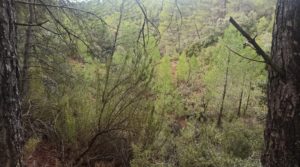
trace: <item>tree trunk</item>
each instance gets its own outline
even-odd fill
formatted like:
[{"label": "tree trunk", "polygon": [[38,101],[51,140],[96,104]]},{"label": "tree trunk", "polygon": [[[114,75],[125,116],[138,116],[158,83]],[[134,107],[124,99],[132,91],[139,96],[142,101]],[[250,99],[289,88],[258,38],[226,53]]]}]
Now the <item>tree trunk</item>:
[{"label": "tree trunk", "polygon": [[[242,102],[243,102],[244,89],[245,77],[244,78],[243,76],[242,87],[240,95],[238,108],[237,113],[237,117],[240,117],[241,115]],[[245,76],[245,72],[244,75]]]},{"label": "tree trunk", "polygon": [[22,135],[21,118],[20,106],[19,93],[19,74],[18,63],[16,53],[16,29],[14,24],[15,22],[15,5],[13,0],[1,0],[0,3],[0,46],[0,166],[11,167],[17,167],[21,166]]},{"label": "tree trunk", "polygon": [[246,101],[246,105],[245,106],[243,115],[246,116],[246,112],[247,112],[250,100],[252,87],[252,82],[250,82],[248,93],[247,100]]},{"label": "tree trunk", "polygon": [[220,8],[219,11],[219,15],[221,18],[225,18],[227,11],[227,0],[219,0],[219,4]]},{"label": "tree trunk", "polygon": [[272,51],[271,53],[273,62],[275,62],[283,70],[283,75],[280,75],[270,68],[268,69],[269,73],[268,92],[268,112],[265,133],[265,149],[262,158],[263,167],[300,167],[300,86],[300,0],[278,0],[276,14],[275,23],[273,33]]},{"label": "tree trunk", "polygon": [[[24,48],[23,63],[22,75],[21,90],[22,99],[26,98],[29,88],[28,80],[29,78],[28,72],[30,64],[29,63],[31,47],[32,37],[32,26],[28,26],[26,30],[26,36]],[[34,15],[33,14],[33,7],[32,5],[28,5],[29,18],[28,19],[28,24],[31,25],[33,24]],[[28,0],[29,3],[33,3],[33,1],[32,0]]]},{"label": "tree trunk", "polygon": [[222,125],[222,119],[224,107],[224,103],[227,91],[228,77],[229,69],[230,59],[230,55],[228,55],[227,64],[225,76],[225,80],[223,92],[221,105],[218,117],[217,123],[217,127],[219,127],[219,129]]},{"label": "tree trunk", "polygon": [[240,117],[241,115],[241,108],[243,100],[244,89],[242,88],[240,95],[238,109],[237,113],[237,117]]}]

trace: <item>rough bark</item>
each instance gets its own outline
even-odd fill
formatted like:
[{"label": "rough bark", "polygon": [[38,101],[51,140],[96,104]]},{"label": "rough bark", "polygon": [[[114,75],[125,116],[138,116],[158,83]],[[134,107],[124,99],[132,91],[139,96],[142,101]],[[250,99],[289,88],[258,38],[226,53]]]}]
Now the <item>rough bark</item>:
[{"label": "rough bark", "polygon": [[21,118],[20,105],[18,84],[19,74],[18,63],[16,53],[16,29],[14,24],[15,22],[15,5],[13,0],[1,0],[0,3],[0,70],[0,166],[11,167],[16,167],[21,166],[22,135],[21,122]]},{"label": "rough bark", "polygon": [[265,149],[262,158],[263,167],[300,167],[300,86],[300,0],[278,0],[277,4],[276,15],[273,33],[273,38],[271,55],[272,61],[276,63],[282,70],[284,75],[278,75],[278,73],[271,68],[268,69],[269,74],[268,91],[268,110],[265,134]]}]

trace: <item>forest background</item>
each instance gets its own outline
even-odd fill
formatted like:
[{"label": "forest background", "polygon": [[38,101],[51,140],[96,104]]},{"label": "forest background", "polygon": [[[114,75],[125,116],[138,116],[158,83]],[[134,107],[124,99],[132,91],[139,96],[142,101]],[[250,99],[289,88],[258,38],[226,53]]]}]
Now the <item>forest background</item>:
[{"label": "forest background", "polygon": [[[39,148],[45,148],[47,155],[50,151],[52,156],[58,164],[80,166],[86,164],[118,164],[122,166],[145,167],[163,166],[202,167],[255,167],[260,166],[260,155],[263,148],[263,130],[266,112],[266,87],[267,73],[262,59],[233,26],[228,22],[230,15],[252,36],[268,54],[271,48],[272,29],[274,21],[275,0],[145,0],[141,1],[125,0],[94,0],[81,2],[29,0],[30,1],[17,1],[18,41],[18,54],[21,61],[21,85],[22,107],[25,139],[24,160],[29,164],[35,162],[45,162]],[[33,1],[41,5],[32,5]]]}]

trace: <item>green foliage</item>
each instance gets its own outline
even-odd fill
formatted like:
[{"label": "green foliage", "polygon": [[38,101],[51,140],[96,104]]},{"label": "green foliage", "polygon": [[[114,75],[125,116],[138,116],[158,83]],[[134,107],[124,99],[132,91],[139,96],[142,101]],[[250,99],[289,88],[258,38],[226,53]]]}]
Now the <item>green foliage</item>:
[{"label": "green foliage", "polygon": [[[57,106],[61,111],[58,116],[56,124],[57,131],[61,138],[68,142],[73,143],[79,142],[83,144],[85,140],[87,140],[90,135],[88,132],[94,128],[96,120],[95,113],[93,109],[95,105],[92,100],[91,94],[84,91],[86,87],[77,87],[70,90],[66,90],[65,95],[58,99],[57,98],[58,102]],[[79,138],[79,136],[84,135],[84,138],[83,136]]]},{"label": "green foliage", "polygon": [[187,81],[189,77],[191,68],[190,70],[189,63],[187,57],[183,54],[181,54],[178,59],[179,59],[178,62],[176,70],[177,78],[180,81]]},{"label": "green foliage", "polygon": [[[183,154],[179,154],[180,162],[181,162],[180,166],[190,167],[195,166],[207,167],[211,166],[220,167],[224,167],[239,166],[243,164],[251,166],[254,166],[260,163],[259,162],[260,158],[258,154],[260,149],[254,148],[257,143],[262,141],[260,135],[257,131],[261,131],[263,126],[250,126],[250,129],[246,130],[249,125],[239,121],[235,123],[229,123],[225,125],[223,130],[216,129],[215,125],[209,124],[208,125],[202,124],[200,131],[200,138],[196,139],[193,139],[193,130],[186,130],[182,138],[177,139],[177,144],[179,151]],[[248,161],[252,158],[252,162]]]},{"label": "green foliage", "polygon": [[156,75],[157,76],[156,80],[155,84],[156,83],[155,87],[158,91],[163,93],[164,94],[173,90],[172,78],[172,74],[171,61],[169,56],[164,56],[161,60],[157,68]]},{"label": "green foliage", "polygon": [[190,59],[190,65],[191,71],[194,71],[199,70],[200,66],[199,67],[199,63],[196,56],[192,56]]},{"label": "green foliage", "polygon": [[223,130],[217,129],[214,124],[201,124],[199,131],[201,136],[195,139],[194,133],[196,129],[193,127],[194,119],[187,130],[186,128],[180,137],[171,138],[166,138],[167,142],[159,149],[150,149],[144,150],[137,146],[134,146],[134,159],[132,162],[132,166],[176,166],[177,161],[179,162],[178,166],[187,167],[193,167],[197,166],[202,167],[228,167],[237,166],[241,167],[246,166],[252,167],[256,166],[260,166],[260,152],[262,144],[262,136],[260,135],[263,128],[261,125],[250,124],[243,122],[248,120],[239,121],[232,123],[226,123]]},{"label": "green foliage", "polygon": [[35,137],[33,137],[29,139],[28,140],[25,144],[24,147],[24,153],[23,153],[26,157],[31,155],[34,151],[36,148],[36,147],[40,141],[41,140]]}]

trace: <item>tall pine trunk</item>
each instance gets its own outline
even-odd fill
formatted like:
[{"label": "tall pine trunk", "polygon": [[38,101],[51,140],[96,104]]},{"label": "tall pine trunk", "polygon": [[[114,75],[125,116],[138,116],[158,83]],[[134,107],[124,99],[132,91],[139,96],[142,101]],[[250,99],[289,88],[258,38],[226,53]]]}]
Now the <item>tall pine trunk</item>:
[{"label": "tall pine trunk", "polygon": [[272,51],[271,53],[273,62],[277,64],[283,71],[283,75],[280,75],[269,67],[268,98],[268,112],[265,133],[265,149],[262,158],[263,167],[300,167],[300,0],[278,0],[277,5],[276,15],[273,33]]},{"label": "tall pine trunk", "polygon": [[15,15],[15,5],[13,0],[1,0],[0,3],[1,7],[0,8],[0,166],[11,167],[16,167],[21,166],[22,135],[21,118],[20,104],[19,93],[19,74],[18,63],[16,53],[16,38]]}]

